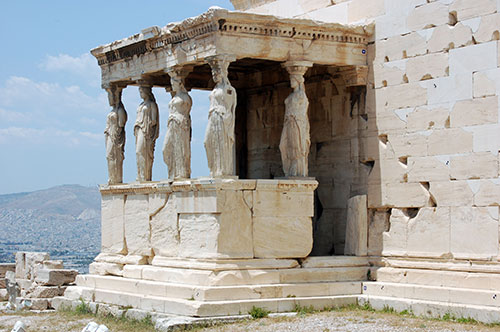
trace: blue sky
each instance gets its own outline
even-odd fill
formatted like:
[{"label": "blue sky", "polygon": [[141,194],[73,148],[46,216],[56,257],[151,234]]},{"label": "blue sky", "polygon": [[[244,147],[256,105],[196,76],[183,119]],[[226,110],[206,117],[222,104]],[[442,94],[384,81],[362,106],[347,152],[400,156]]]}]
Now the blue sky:
[{"label": "blue sky", "polygon": [[[103,131],[109,108],[105,92],[100,87],[100,70],[94,58],[89,53],[90,49],[134,34],[149,26],[163,26],[169,23],[200,14],[213,5],[233,9],[229,0],[153,0],[143,1],[113,0],[99,1],[91,0],[79,1],[57,0],[46,1],[34,0],[29,1],[17,0],[3,3],[0,15],[0,41],[2,48],[0,61],[0,194],[36,190],[62,184],[79,184],[92,186],[106,182],[107,178]],[[207,116],[208,92],[192,91],[193,107],[192,177],[208,175],[203,139]],[[126,153],[124,167],[124,182],[130,182],[136,179],[133,127],[135,111],[141,100],[136,87],[128,87],[123,94],[123,102],[128,113]],[[153,180],[167,179],[167,169],[161,156],[170,96],[162,89],[153,89],[159,106],[162,129],[156,147]]]}]

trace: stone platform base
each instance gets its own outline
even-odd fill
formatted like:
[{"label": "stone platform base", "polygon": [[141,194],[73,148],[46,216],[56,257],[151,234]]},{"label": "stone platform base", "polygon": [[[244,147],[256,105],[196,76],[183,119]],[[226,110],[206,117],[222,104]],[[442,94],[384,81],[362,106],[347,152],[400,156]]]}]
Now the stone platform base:
[{"label": "stone platform base", "polygon": [[390,307],[398,311],[408,310],[418,316],[438,317],[448,314],[457,318],[470,318],[487,323],[500,322],[500,264],[496,262],[478,261],[443,261],[416,259],[383,259],[384,266],[371,275],[378,281],[363,283],[363,294],[359,297],[360,303],[368,302],[376,309]]},{"label": "stone platform base", "polygon": [[248,313],[254,306],[264,308],[272,312],[291,312],[298,306],[311,306],[318,309],[356,304],[357,295],[361,294],[362,282],[366,280],[368,269],[368,262],[366,258],[337,256],[339,257],[310,257],[299,263],[295,260],[253,260],[209,261],[193,260],[189,261],[173,260],[163,260],[162,264],[168,266],[146,265],[124,265],[122,276],[84,275],[77,277],[76,286],[69,287],[56,305],[81,299],[86,302],[115,305],[160,313],[196,317],[239,315]]}]

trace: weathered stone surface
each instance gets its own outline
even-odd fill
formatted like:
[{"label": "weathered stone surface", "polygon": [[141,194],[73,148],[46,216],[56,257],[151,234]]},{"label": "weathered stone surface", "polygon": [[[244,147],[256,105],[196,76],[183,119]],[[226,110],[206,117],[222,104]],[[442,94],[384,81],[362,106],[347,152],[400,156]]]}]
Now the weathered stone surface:
[{"label": "weathered stone surface", "polygon": [[[451,129],[435,130],[428,138],[428,151],[429,155],[445,155],[461,153],[468,153],[472,152],[473,148],[473,137],[472,133],[466,131],[460,128],[455,128]],[[447,142],[447,144],[443,144],[443,142]]]},{"label": "weathered stone surface", "polygon": [[344,255],[367,256],[368,233],[367,199],[366,195],[358,195],[349,199],[347,205],[347,218],[346,233]]},{"label": "weathered stone surface", "polygon": [[490,96],[499,95],[500,89],[500,68],[493,69],[479,72],[475,72],[473,76],[473,80],[474,98],[486,97]]},{"label": "weathered stone surface", "polygon": [[427,54],[427,41],[419,33],[414,32],[401,36],[396,36],[377,42],[377,53],[376,58],[381,59],[385,59],[388,61],[392,61],[415,56]]},{"label": "weathered stone surface", "polygon": [[26,332],[26,327],[24,323],[20,321],[17,321],[14,326],[12,331],[10,332]]},{"label": "weathered stone surface", "polygon": [[432,2],[415,8],[408,16],[407,21],[408,28],[414,31],[420,30],[448,23],[449,17],[448,8],[445,4],[438,2]]},{"label": "weathered stone surface", "polygon": [[406,84],[384,88],[387,89],[386,93],[392,97],[388,99],[386,106],[387,109],[395,109],[411,107],[419,106],[427,104],[427,89],[419,85],[419,83],[410,83]]},{"label": "weathered stone surface", "polygon": [[434,200],[438,206],[468,206],[472,205],[473,199],[473,193],[467,181],[445,181],[441,182],[431,182],[429,190]]},{"label": "weathered stone surface", "polygon": [[491,180],[480,180],[480,185],[478,191],[474,196],[474,206],[500,206],[500,181],[497,179],[493,179]]},{"label": "weathered stone surface", "polygon": [[[271,217],[254,217],[253,222],[253,243],[254,257],[259,258],[301,258],[306,257],[312,251],[312,222],[310,217],[304,216],[290,216],[281,218]],[[289,245],[293,242],[293,246]]]},{"label": "weathered stone surface", "polygon": [[[156,199],[160,200],[162,204],[154,211],[150,211],[151,221],[151,245],[155,255],[168,256],[176,256],[178,253],[179,238],[178,223],[178,215],[177,200],[175,195],[170,193],[166,193],[164,194],[155,194]],[[152,195],[150,195],[150,206],[151,208]]]},{"label": "weathered stone surface", "polygon": [[4,288],[0,289],[0,302],[7,301],[8,301],[9,297],[9,295],[7,291],[7,289],[2,289]]},{"label": "weathered stone surface", "polygon": [[461,156],[455,156],[450,158],[450,169],[451,179],[459,180],[468,179],[494,178],[498,176],[499,167],[498,164],[498,155],[487,152],[481,152],[479,153],[474,153]]},{"label": "weathered stone surface", "polygon": [[478,30],[474,34],[474,38],[478,43],[482,43],[487,42],[493,40],[498,40],[499,36],[500,28],[499,29],[500,23],[500,14],[496,13],[498,14],[494,14],[481,17],[481,22]]},{"label": "weathered stone surface", "polygon": [[100,325],[94,322],[89,322],[82,331],[83,332],[109,332],[109,329],[104,325]]},{"label": "weathered stone surface", "polygon": [[409,218],[407,234],[408,238],[407,247],[407,255],[417,257],[440,257],[448,255],[450,251],[450,208],[443,208],[439,207],[435,208],[422,208],[418,210],[416,216]]},{"label": "weathered stone surface", "polygon": [[4,278],[7,271],[11,271],[15,272],[16,268],[16,264],[14,263],[0,263],[0,278]]},{"label": "weathered stone surface", "polygon": [[498,207],[455,207],[451,209],[451,251],[454,257],[461,259],[487,259],[496,258],[498,254],[499,231],[498,218]]},{"label": "weathered stone surface", "polygon": [[453,108],[450,117],[450,123],[451,127],[458,127],[498,123],[498,96],[491,96],[493,97],[479,98],[468,100],[458,101]]},{"label": "weathered stone surface", "polygon": [[383,233],[388,231],[390,226],[389,221],[390,214],[388,210],[383,209],[381,210],[370,210],[369,213],[368,236],[368,250],[367,252],[369,256],[381,256],[383,248]]},{"label": "weathered stone surface", "polygon": [[67,284],[73,283],[78,272],[75,270],[55,269],[51,270],[45,269],[38,270],[38,274],[35,280],[38,284],[46,286],[59,286]]},{"label": "weathered stone surface", "polygon": [[472,44],[472,33],[471,28],[460,23],[453,26],[446,24],[439,26],[434,29],[431,37],[428,42],[427,46],[430,53],[439,52]]},{"label": "weathered stone surface", "polygon": [[25,297],[28,298],[52,298],[57,296],[61,296],[63,295],[66,288],[67,287],[53,286],[41,286],[35,285],[30,288],[27,293]]},{"label": "weathered stone surface", "polygon": [[469,73],[484,70],[497,68],[498,58],[495,52],[497,45],[496,41],[486,43],[473,45],[456,49],[450,50],[449,55],[449,66],[450,64],[449,73],[452,75],[463,73]]},{"label": "weathered stone surface", "polygon": [[451,75],[451,70],[450,72],[450,76],[427,80],[418,82],[419,84],[427,89],[427,105],[437,106],[441,106],[445,103],[452,103],[461,100],[471,99],[473,90],[472,77],[472,72],[465,71],[458,74]]},{"label": "weathered stone surface", "polygon": [[493,13],[497,10],[497,6],[495,0],[479,0],[472,2],[465,0],[456,0],[450,5],[449,10],[451,12],[456,12],[457,18],[460,21],[475,17],[489,14]]},{"label": "weathered stone surface", "polygon": [[418,107],[415,111],[411,112],[407,115],[407,129],[409,132],[416,131],[420,131],[434,129],[440,129],[449,127],[449,109],[442,107],[430,108],[422,107]]},{"label": "weathered stone surface", "polygon": [[426,157],[408,157],[407,164],[408,162],[408,177],[407,175],[408,182],[418,182],[441,181],[445,181],[450,179],[450,169],[446,164],[435,157],[430,156]]},{"label": "weathered stone surface", "polygon": [[388,231],[383,233],[383,245],[382,256],[403,256],[407,254],[407,246],[408,236],[407,232],[409,217],[400,209],[392,208],[389,222],[390,226]]},{"label": "weathered stone surface", "polygon": [[23,279],[29,279],[33,280],[35,277],[34,269],[37,264],[41,264],[42,262],[50,259],[49,254],[44,252],[16,252],[16,278]]},{"label": "weathered stone surface", "polygon": [[373,0],[368,2],[361,0],[353,0],[348,3],[348,22],[366,21],[367,19],[379,16],[385,14],[385,6],[383,0]]},{"label": "weathered stone surface", "polygon": [[123,274],[123,264],[104,262],[94,262],[90,264],[89,269],[89,274],[104,275],[111,275],[122,276]]},{"label": "weathered stone surface", "polygon": [[409,82],[413,82],[423,80],[436,78],[446,76],[448,75],[448,53],[436,53],[412,58],[408,59],[406,66],[406,74]]},{"label": "weathered stone surface", "polygon": [[152,253],[150,241],[150,226],[148,208],[149,207],[148,200],[148,195],[128,195],[125,201],[124,210],[124,225],[126,246],[129,254],[147,256],[151,256]]},{"label": "weathered stone surface", "polygon": [[124,195],[103,195],[101,202],[101,252],[110,253],[122,254],[126,253],[125,238],[124,214]]},{"label": "weathered stone surface", "polygon": [[257,217],[264,216],[268,217],[273,216],[287,217],[298,216],[308,216],[312,217],[314,214],[313,196],[311,192],[307,193],[301,193],[282,191],[258,190],[253,193],[253,216]]}]

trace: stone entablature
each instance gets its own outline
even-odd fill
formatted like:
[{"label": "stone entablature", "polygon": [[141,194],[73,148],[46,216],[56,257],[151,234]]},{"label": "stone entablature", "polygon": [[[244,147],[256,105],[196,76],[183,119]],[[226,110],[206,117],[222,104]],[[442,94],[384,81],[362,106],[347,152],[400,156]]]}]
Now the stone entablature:
[{"label": "stone entablature", "polygon": [[224,54],[234,54],[237,59],[252,58],[278,61],[297,60],[310,61],[318,64],[344,66],[353,65],[367,65],[366,50],[373,27],[351,26],[332,23],[322,23],[310,20],[278,18],[274,16],[234,12],[219,8],[212,8],[207,12],[197,17],[187,19],[179,23],[173,23],[161,28],[157,26],[142,30],[139,34],[93,49],[92,53],[97,59],[102,69],[102,84],[123,82],[134,84],[145,75],[163,72],[170,67],[189,64],[204,64],[207,57]]}]

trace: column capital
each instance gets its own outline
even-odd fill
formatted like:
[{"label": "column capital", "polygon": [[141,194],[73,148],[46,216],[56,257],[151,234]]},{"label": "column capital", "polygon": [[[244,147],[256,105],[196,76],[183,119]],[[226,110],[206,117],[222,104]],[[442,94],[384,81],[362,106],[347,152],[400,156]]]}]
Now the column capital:
[{"label": "column capital", "polygon": [[313,66],[313,63],[309,61],[302,61],[290,60],[292,61],[287,61],[283,63],[282,64],[282,68],[283,67],[287,70],[290,75],[303,75],[306,73],[307,69]]}]

